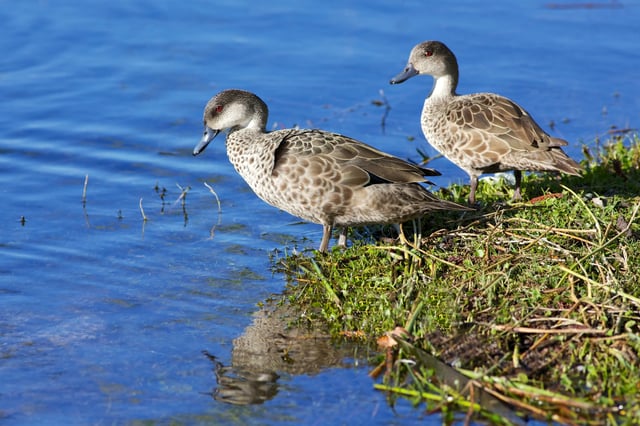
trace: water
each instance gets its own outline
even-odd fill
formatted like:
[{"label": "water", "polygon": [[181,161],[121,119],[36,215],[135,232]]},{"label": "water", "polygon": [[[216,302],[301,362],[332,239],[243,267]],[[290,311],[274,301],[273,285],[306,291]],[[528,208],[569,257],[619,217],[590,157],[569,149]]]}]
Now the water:
[{"label": "water", "polygon": [[[331,423],[424,423],[423,413],[402,402],[393,412],[366,375],[369,367],[351,358],[322,360],[315,371],[278,370],[279,378],[263,404],[235,406],[212,398],[217,385],[213,362],[201,353],[207,351],[226,367],[234,362],[234,341],[250,326],[257,303],[283,290],[284,278],[269,271],[271,251],[318,246],[321,227],[300,222],[258,201],[228,163],[220,137],[197,159],[190,154],[201,133],[201,111],[208,98],[224,88],[253,90],[269,104],[271,127],[307,126],[345,133],[405,158],[417,158],[416,147],[435,155],[422,138],[418,121],[422,100],[432,84],[425,76],[392,88],[387,81],[404,67],[411,46],[425,39],[442,39],[456,52],[461,68],[460,92],[497,91],[518,101],[546,128],[554,121],[553,134],[571,141],[568,152],[578,158],[582,143],[604,135],[610,127],[635,127],[640,119],[640,92],[637,81],[640,6],[633,2],[604,3],[605,8],[556,8],[545,2],[445,2],[431,5],[421,1],[385,2],[283,1],[276,4],[249,2],[110,1],[101,3],[0,0],[0,195],[4,205],[0,211],[0,418],[3,424],[218,423],[302,424]],[[442,158],[430,164],[444,173],[437,184],[467,180],[461,171]],[[382,129],[384,110],[370,101],[382,99],[381,89],[391,107]],[[214,195],[202,184],[209,181],[222,202],[219,215]],[[81,202],[84,179],[89,175],[85,205]],[[183,206],[180,187],[190,188]],[[437,416],[426,420],[439,425]],[[140,203],[148,220],[143,222]]]}]

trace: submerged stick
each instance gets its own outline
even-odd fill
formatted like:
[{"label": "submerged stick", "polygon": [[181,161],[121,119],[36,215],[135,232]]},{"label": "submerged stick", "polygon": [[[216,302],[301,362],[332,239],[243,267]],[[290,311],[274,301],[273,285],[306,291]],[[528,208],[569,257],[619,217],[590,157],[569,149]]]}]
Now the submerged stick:
[{"label": "submerged stick", "polygon": [[204,182],[204,184],[214,196],[216,200],[218,208],[218,218],[217,223],[213,225],[210,231],[210,238],[214,238],[213,237],[215,233],[215,229],[221,222],[221,204],[219,198],[217,194],[214,190],[208,183]]},{"label": "submerged stick", "polygon": [[208,183],[204,182],[204,184],[214,196],[216,200],[218,208],[218,213],[221,214],[221,204],[219,198],[217,194],[214,190]]},{"label": "submerged stick", "polygon": [[180,185],[176,183],[176,185],[181,191],[181,193],[174,203],[174,205],[178,203],[181,199],[182,200],[182,204],[184,207],[186,200],[186,196],[188,192],[191,188],[192,187],[188,186],[185,188],[181,187]]},{"label": "submerged stick", "polygon": [[148,220],[145,214],[142,204],[143,198],[141,197],[139,201],[139,209],[140,209],[143,221],[144,222],[146,222]]},{"label": "submerged stick", "polygon": [[85,205],[86,203],[86,197],[88,182],[89,176],[90,175],[86,174],[83,187],[82,196],[82,204]]},{"label": "submerged stick", "polygon": [[386,125],[386,120],[391,109],[391,107],[385,95],[384,91],[380,88],[379,93],[382,98],[382,103],[381,103],[385,108],[384,112],[381,118],[381,129],[383,134],[385,133]]}]

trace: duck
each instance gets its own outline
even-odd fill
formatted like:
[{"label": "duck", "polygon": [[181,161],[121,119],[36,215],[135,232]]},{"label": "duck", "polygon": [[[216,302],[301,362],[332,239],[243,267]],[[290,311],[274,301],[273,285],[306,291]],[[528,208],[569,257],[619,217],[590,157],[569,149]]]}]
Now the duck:
[{"label": "duck", "polygon": [[456,55],[441,41],[426,41],[413,46],[407,64],[403,71],[390,80],[390,84],[398,84],[418,75],[433,76],[434,82],[431,92],[425,100],[421,115],[421,128],[426,139],[434,148],[468,174],[470,181],[469,205],[475,204],[478,180],[481,174],[513,171],[515,180],[513,201],[521,200],[522,171],[551,172],[561,172],[566,174],[579,176],[584,169],[563,151],[561,147],[569,145],[567,141],[547,134],[524,108],[506,97],[494,93],[456,94],[459,72]]},{"label": "duck", "polygon": [[259,198],[270,205],[306,221],[324,226],[319,252],[327,252],[334,226],[341,228],[338,245],[346,246],[346,227],[375,224],[398,224],[419,218],[433,210],[469,210],[467,206],[437,198],[421,184],[431,184],[425,177],[441,175],[438,171],[420,166],[383,152],[367,144],[343,135],[322,130],[290,128],[267,132],[268,108],[265,102],[255,94],[244,90],[228,89],[213,96],[205,106],[203,115],[204,131],[202,138],[193,151],[194,156],[201,155],[211,141],[222,131],[226,131],[226,153],[233,167]]}]

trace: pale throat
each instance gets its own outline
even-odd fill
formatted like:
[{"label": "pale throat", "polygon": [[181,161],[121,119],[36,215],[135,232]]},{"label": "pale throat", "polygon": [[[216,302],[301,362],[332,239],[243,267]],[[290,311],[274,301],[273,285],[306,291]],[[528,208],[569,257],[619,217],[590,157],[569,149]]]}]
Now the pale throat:
[{"label": "pale throat", "polygon": [[257,116],[254,116],[248,120],[246,120],[237,124],[230,129],[230,133],[238,132],[263,133],[265,129],[266,123]]},{"label": "pale throat", "polygon": [[255,114],[251,119],[248,123],[247,122],[246,128],[251,129],[263,130],[266,126],[266,123],[264,119],[259,115]]},{"label": "pale throat", "polygon": [[444,98],[456,95],[455,94],[455,89],[457,85],[457,81],[451,74],[446,75],[435,78],[434,84],[430,96],[429,94],[429,99]]}]

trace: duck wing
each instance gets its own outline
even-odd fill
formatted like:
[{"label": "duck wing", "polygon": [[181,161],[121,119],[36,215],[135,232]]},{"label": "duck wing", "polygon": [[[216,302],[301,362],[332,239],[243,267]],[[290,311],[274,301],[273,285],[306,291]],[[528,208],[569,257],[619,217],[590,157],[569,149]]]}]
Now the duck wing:
[{"label": "duck wing", "polygon": [[340,175],[339,181],[352,186],[363,186],[384,183],[408,183],[429,182],[424,177],[441,175],[438,171],[421,167],[391,155],[351,138],[339,134],[317,130],[283,130],[280,143],[276,149],[274,157],[274,170],[296,163],[308,168],[307,172],[313,175],[329,176],[333,174]]},{"label": "duck wing", "polygon": [[457,138],[457,147],[466,155],[476,159],[478,168],[489,166],[511,156],[529,156],[547,152],[555,148],[567,145],[565,140],[551,137],[534,121],[527,111],[509,99],[495,94],[476,94],[457,97],[449,103],[446,113],[446,129]]}]

